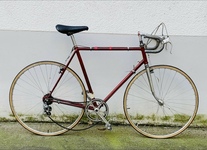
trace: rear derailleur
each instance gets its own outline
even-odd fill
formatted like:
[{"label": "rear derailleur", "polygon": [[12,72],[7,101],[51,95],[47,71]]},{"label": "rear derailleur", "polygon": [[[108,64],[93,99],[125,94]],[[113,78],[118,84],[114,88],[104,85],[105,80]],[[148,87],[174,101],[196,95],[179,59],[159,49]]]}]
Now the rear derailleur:
[{"label": "rear derailleur", "polygon": [[47,94],[43,97],[43,109],[46,114],[46,115],[51,116],[52,107],[50,106],[52,103],[52,101],[53,97],[51,95]]}]

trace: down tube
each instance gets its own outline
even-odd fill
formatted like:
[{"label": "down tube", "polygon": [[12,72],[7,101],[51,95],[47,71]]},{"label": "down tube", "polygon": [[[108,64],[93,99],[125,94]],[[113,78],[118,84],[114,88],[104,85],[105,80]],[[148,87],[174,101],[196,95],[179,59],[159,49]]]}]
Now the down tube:
[{"label": "down tube", "polygon": [[134,68],[134,69],[130,71],[130,73],[126,75],[126,76],[113,90],[108,94],[104,100],[106,102],[110,99],[119,88],[132,76],[140,67],[140,66],[144,64],[145,60],[144,59],[138,63]]}]

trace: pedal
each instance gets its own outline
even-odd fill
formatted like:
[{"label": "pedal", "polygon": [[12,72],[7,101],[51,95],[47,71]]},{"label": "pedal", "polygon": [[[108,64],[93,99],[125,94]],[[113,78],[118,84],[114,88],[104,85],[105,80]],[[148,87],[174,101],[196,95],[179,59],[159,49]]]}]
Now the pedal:
[{"label": "pedal", "polygon": [[106,124],[105,127],[106,129],[111,130],[112,130],[112,128],[111,124]]}]

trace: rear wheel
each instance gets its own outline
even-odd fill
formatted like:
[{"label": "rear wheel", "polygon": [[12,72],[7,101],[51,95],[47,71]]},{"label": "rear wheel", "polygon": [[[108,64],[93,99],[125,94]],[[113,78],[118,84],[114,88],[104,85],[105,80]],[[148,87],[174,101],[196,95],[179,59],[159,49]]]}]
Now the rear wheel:
[{"label": "rear wheel", "polygon": [[[36,134],[43,135],[58,135],[68,131],[68,130],[61,127],[52,121],[48,116],[50,116],[54,121],[63,126],[71,129],[78,124],[84,113],[84,109],[70,106],[48,101],[46,103],[42,102],[45,101],[43,97],[47,97],[47,94],[50,92],[57,81],[60,75],[61,69],[65,66],[57,62],[47,61],[40,61],[32,64],[26,67],[18,73],[13,81],[10,89],[9,98],[10,106],[13,113],[18,122],[25,128],[30,131]],[[84,86],[81,80],[77,74],[71,69],[68,67],[63,76],[55,89],[51,98],[55,97],[60,99],[83,103],[85,106],[86,98],[86,94]]]}]

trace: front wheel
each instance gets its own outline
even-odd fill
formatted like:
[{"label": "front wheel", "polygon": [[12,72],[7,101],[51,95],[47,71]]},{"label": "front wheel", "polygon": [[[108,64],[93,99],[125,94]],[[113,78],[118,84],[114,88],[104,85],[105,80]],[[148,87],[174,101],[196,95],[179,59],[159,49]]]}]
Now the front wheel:
[{"label": "front wheel", "polygon": [[[10,88],[9,99],[11,109],[14,115],[17,120],[23,127],[32,132],[36,134],[43,135],[59,135],[69,130],[61,127],[62,126],[71,129],[79,122],[85,112],[83,108],[74,107],[50,101],[53,97],[58,98],[64,100],[68,100],[84,104],[86,101],[86,95],[85,88],[81,80],[77,74],[71,69],[67,68],[65,72],[49,100],[45,104],[43,97],[47,95],[52,90],[58,79],[62,70],[65,66],[57,62],[47,61],[40,61],[42,62],[37,62],[30,65],[21,70],[14,79]],[[59,125],[55,124],[58,123]]]},{"label": "front wheel", "polygon": [[134,129],[145,136],[153,138],[169,138],[177,135],[182,132],[191,124],[195,117],[198,109],[199,98],[197,90],[195,85],[189,76],[181,70],[175,67],[166,65],[158,65],[150,67],[150,72],[154,89],[156,95],[162,103],[162,104],[158,102],[152,94],[149,84],[148,78],[145,69],[140,72],[131,80],[126,89],[124,96],[124,103],[123,101],[124,111],[127,119]]}]

